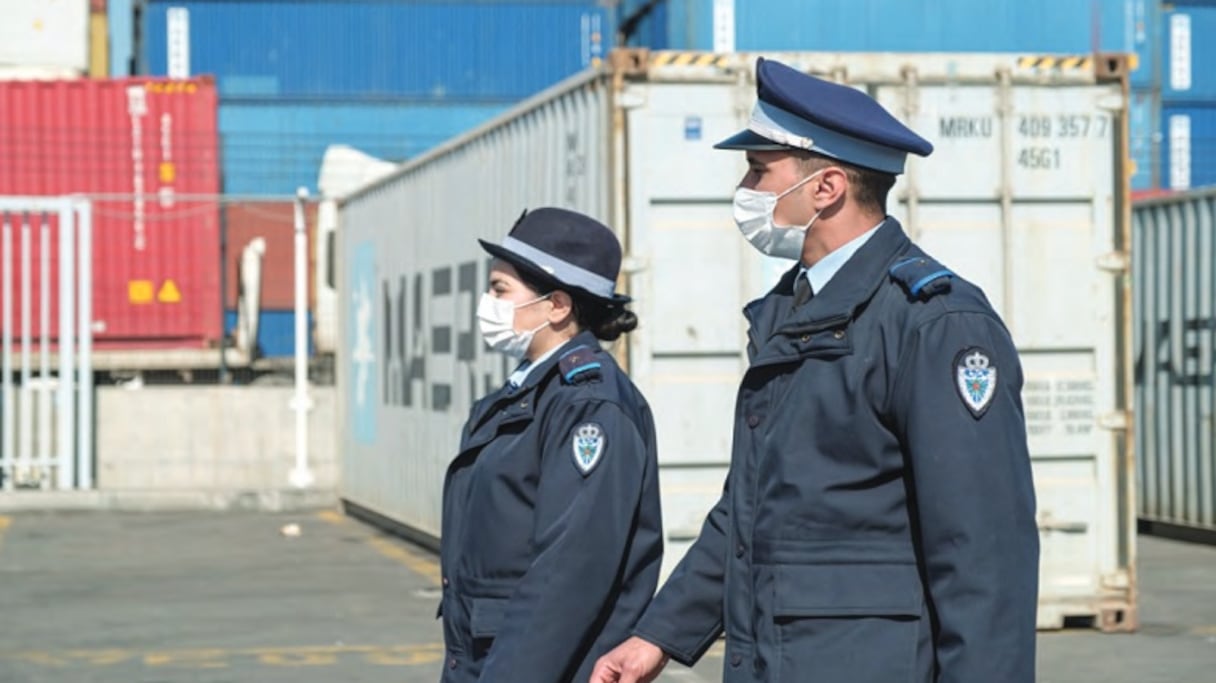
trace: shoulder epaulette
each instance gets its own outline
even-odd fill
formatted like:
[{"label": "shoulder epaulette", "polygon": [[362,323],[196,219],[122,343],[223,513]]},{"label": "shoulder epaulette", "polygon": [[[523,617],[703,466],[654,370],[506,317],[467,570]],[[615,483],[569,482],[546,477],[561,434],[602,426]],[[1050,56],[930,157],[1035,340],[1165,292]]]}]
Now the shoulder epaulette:
[{"label": "shoulder epaulette", "polygon": [[954,273],[930,257],[923,255],[900,260],[890,267],[889,273],[893,280],[899,283],[911,297],[926,300],[936,295],[949,291]]},{"label": "shoulder epaulette", "polygon": [[567,384],[575,384],[600,379],[602,375],[602,364],[598,357],[602,350],[580,345],[567,351],[559,359],[559,371],[563,382]]}]

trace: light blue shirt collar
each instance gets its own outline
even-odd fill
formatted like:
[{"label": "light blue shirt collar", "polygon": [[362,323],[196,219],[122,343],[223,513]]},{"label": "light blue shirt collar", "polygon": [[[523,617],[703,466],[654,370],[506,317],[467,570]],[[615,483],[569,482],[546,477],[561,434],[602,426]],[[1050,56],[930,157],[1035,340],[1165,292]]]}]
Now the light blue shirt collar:
[{"label": "light blue shirt collar", "polygon": [[869,240],[885,222],[885,220],[868,231],[828,254],[809,268],[804,267],[800,274],[805,274],[811,286],[812,294],[818,294],[834,276],[862,246],[866,244]]},{"label": "light blue shirt collar", "polygon": [[559,344],[548,351],[534,361],[524,360],[508,378],[508,383],[514,388],[522,386],[526,380],[532,369],[542,364],[562,347],[565,344]]}]

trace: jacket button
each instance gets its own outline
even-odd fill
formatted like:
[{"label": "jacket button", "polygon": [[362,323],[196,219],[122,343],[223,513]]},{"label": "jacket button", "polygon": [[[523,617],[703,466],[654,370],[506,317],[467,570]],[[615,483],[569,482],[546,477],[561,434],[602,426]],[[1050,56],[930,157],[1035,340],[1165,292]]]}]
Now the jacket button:
[{"label": "jacket button", "polygon": [[741,543],[736,546],[736,557],[741,558],[743,557],[746,551],[745,546]]},{"label": "jacket button", "polygon": [[739,667],[742,662],[742,657],[739,653],[734,653],[731,658],[731,667]]},{"label": "jacket button", "polygon": [[810,340],[811,336],[810,334],[803,334],[800,338],[801,343],[805,343]]},{"label": "jacket button", "polygon": [[833,332],[833,337],[837,340],[842,340],[845,336],[845,330],[837,330]]},{"label": "jacket button", "polygon": [[748,426],[753,428],[757,426],[760,422],[761,418],[755,414],[747,416],[747,422]]},{"label": "jacket button", "polygon": [[453,670],[457,668],[458,664],[456,657],[451,657],[448,662],[448,667]]},{"label": "jacket button", "polygon": [[450,582],[448,578],[446,576],[442,578],[442,585],[446,587],[447,586],[449,586]]}]

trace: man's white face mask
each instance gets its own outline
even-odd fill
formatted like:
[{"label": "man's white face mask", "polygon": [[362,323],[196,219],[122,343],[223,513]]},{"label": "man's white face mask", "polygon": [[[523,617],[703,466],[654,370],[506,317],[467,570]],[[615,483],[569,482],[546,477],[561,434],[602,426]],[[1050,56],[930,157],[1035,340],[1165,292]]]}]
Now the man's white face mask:
[{"label": "man's white face mask", "polygon": [[779,194],[753,190],[741,187],[736,190],[733,205],[734,218],[743,236],[755,248],[766,255],[794,260],[800,259],[806,234],[822,212],[817,212],[805,226],[777,226],[774,221],[774,211],[780,199],[825,171],[821,169],[801,180]]}]

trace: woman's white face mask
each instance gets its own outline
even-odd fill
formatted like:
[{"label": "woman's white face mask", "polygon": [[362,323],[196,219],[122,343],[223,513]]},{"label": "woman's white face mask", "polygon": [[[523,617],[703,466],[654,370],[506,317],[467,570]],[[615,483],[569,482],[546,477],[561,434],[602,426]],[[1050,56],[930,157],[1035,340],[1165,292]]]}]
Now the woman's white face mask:
[{"label": "woman's white face mask", "polygon": [[807,232],[822,212],[817,212],[805,226],[779,226],[775,224],[774,214],[777,203],[783,197],[821,174],[825,169],[821,169],[801,180],[781,193],[763,192],[741,187],[736,190],[733,205],[734,218],[745,239],[760,252],[770,256],[795,260],[801,257],[804,242]]},{"label": "woman's white face mask", "polygon": [[535,334],[549,325],[548,321],[532,330],[516,331],[514,327],[515,310],[548,299],[551,293],[517,305],[508,300],[494,297],[488,293],[483,293],[480,300],[477,313],[480,331],[485,342],[491,349],[503,353],[516,360],[521,360],[526,354]]}]

